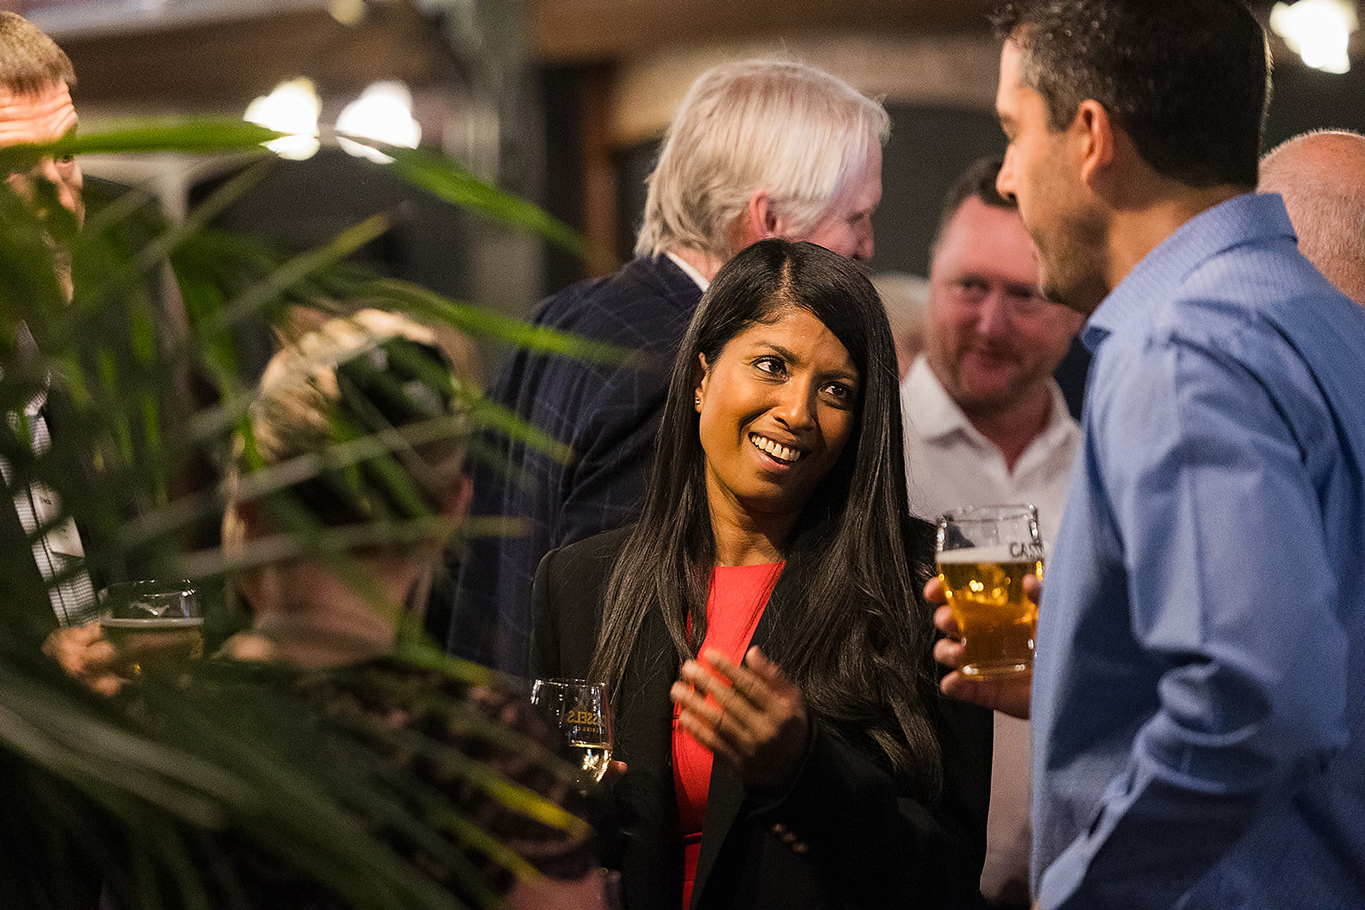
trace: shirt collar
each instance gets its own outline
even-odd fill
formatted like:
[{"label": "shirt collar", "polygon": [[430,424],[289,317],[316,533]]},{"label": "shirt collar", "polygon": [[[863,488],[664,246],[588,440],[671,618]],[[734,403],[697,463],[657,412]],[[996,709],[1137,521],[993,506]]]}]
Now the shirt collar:
[{"label": "shirt collar", "polygon": [[[925,356],[922,352],[914,360],[903,384],[902,399],[906,404],[905,415],[920,435],[926,439],[939,439],[960,431],[973,432],[974,428],[960,407],[954,402],[933,372]],[[908,405],[914,401],[913,414]]]},{"label": "shirt collar", "polygon": [[[928,363],[925,355],[921,353],[915,358],[903,384],[902,399],[905,404],[905,416],[925,440],[943,439],[955,433],[962,433],[984,445],[991,445],[947,392]],[[1052,435],[1066,432],[1066,427],[1073,423],[1064,395],[1055,380],[1049,379],[1048,383],[1051,405],[1047,424],[1030,445],[1039,440],[1049,440]],[[908,403],[913,400],[915,404],[914,414],[910,413]]]},{"label": "shirt collar", "polygon": [[1192,270],[1213,256],[1236,245],[1255,242],[1274,236],[1295,236],[1281,197],[1276,194],[1247,193],[1232,198],[1202,212],[1179,227],[1138,263],[1090,316],[1082,333],[1082,341],[1093,353],[1102,341],[1136,314],[1147,309],[1152,300],[1170,300]]},{"label": "shirt collar", "polygon": [[[38,347],[30,329],[25,322],[20,321],[17,328],[16,337],[16,346],[21,357],[37,361],[39,357]],[[51,376],[47,376],[43,389],[38,391],[25,407],[25,414],[30,418],[36,416],[45,405]],[[3,371],[0,371],[0,378],[3,378]]]},{"label": "shirt collar", "polygon": [[694,267],[672,251],[665,251],[664,255],[668,258],[696,283],[703,293],[709,288],[710,282]]}]

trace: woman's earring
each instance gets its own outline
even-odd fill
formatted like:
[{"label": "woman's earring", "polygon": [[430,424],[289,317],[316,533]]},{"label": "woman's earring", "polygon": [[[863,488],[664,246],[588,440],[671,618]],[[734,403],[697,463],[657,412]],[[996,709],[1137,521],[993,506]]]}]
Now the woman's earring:
[{"label": "woman's earring", "polygon": [[701,407],[701,397],[699,393],[694,395],[694,405],[697,409]]}]

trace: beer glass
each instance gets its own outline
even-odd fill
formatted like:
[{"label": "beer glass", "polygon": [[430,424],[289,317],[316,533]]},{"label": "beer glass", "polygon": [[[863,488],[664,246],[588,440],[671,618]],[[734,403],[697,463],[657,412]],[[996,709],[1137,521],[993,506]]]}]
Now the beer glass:
[{"label": "beer glass", "polygon": [[1023,579],[1031,574],[1042,577],[1044,560],[1036,508],[1031,505],[997,505],[963,508],[940,516],[937,523],[937,569],[946,591],[949,606],[960,629],[964,651],[964,663],[959,669],[965,676],[981,678],[1031,671],[1038,608],[1023,592]]},{"label": "beer glass", "polygon": [[606,772],[612,753],[611,725],[605,685],[580,679],[538,679],[533,683],[531,700],[559,725],[571,747],[580,758],[584,785],[600,781]]},{"label": "beer glass", "polygon": [[203,656],[202,614],[194,588],[187,582],[134,581],[111,585],[100,592],[100,629],[125,661],[127,671],[134,676],[149,666],[168,665]]}]

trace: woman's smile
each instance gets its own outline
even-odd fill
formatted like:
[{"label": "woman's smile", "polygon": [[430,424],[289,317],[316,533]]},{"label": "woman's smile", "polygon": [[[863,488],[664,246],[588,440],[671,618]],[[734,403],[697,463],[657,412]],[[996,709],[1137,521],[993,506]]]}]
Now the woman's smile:
[{"label": "woman's smile", "polygon": [[749,433],[749,440],[756,448],[770,456],[774,460],[783,465],[790,465],[799,460],[803,453],[800,449],[782,444],[771,438],[755,433]]}]

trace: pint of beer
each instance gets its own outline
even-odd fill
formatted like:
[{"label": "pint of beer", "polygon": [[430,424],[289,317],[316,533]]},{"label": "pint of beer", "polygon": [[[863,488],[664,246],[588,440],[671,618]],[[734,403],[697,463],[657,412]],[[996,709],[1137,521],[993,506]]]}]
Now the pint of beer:
[{"label": "pint of beer", "polygon": [[202,616],[195,591],[188,582],[172,583],[138,581],[113,584],[100,593],[100,622],[103,633],[115,647],[125,672],[135,675],[152,665],[173,665],[203,655]]},{"label": "pint of beer", "polygon": [[941,516],[938,521],[937,568],[947,593],[948,604],[961,631],[966,661],[959,671],[968,676],[985,677],[1031,671],[1037,613],[1036,605],[1023,592],[1023,578],[1030,574],[1043,576],[1043,546],[1039,534],[1036,508],[1031,505],[967,507]]}]

